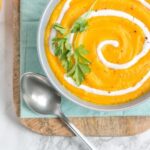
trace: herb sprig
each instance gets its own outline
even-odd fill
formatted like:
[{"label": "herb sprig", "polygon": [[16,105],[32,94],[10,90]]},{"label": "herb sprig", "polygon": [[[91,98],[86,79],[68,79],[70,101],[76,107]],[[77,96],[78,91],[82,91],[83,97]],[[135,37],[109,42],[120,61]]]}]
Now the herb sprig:
[{"label": "herb sprig", "polygon": [[[91,71],[89,66],[90,62],[90,61],[84,56],[88,54],[88,51],[85,49],[83,45],[78,45],[80,46],[76,48],[72,54],[72,50],[71,45],[69,42],[69,34],[71,33],[66,34],[66,32],[67,30],[61,25],[57,23],[55,23],[53,27],[56,31],[60,33],[62,37],[56,37],[52,39],[52,44],[55,50],[54,52],[55,56],[57,56],[61,62],[62,65],[66,71],[68,77],[71,77],[75,82],[77,86],[81,85],[85,78],[85,75]],[[84,18],[79,18],[75,23],[72,28],[70,32],[72,33],[76,33],[85,31],[87,29],[88,25],[88,23],[86,19]]]},{"label": "herb sprig", "polygon": [[88,54],[88,51],[85,49],[83,45],[81,45],[76,49],[75,49],[73,57],[74,57],[75,63],[73,67],[71,68],[67,74],[67,76],[72,77],[72,78],[76,83],[78,86],[84,81],[85,77],[85,75],[91,71],[89,66],[90,62],[89,60],[85,58],[85,55]]},{"label": "herb sprig", "polygon": [[86,19],[81,17],[81,18],[78,19],[75,23],[72,28],[71,33],[80,32],[82,32],[86,30],[88,26],[88,23]]},{"label": "herb sprig", "polygon": [[68,38],[66,37],[62,37],[64,38],[53,38],[52,43],[52,44],[55,49],[54,53],[56,57],[57,56],[58,56],[62,64],[66,71],[68,71],[70,68],[72,63],[71,62],[71,46],[69,42],[68,43]]}]

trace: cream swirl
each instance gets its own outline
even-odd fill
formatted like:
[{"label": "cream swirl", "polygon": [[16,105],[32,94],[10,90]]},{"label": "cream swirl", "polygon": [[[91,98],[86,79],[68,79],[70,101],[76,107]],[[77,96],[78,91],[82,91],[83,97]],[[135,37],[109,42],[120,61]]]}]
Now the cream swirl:
[{"label": "cream swirl", "polygon": [[121,17],[127,19],[137,25],[143,30],[145,37],[147,37],[143,46],[143,50],[130,61],[124,64],[116,64],[108,62],[104,57],[102,53],[102,49],[106,44],[110,44],[116,47],[120,44],[117,43],[117,41],[110,42],[110,40],[107,40],[99,44],[97,50],[98,55],[101,62],[106,66],[113,69],[126,69],[133,66],[134,65],[143,57],[149,52],[150,48],[150,34],[149,30],[141,21],[134,17],[126,13],[121,11],[111,10],[102,10],[95,12],[95,11],[91,13],[90,18],[92,17],[99,16],[112,16]]},{"label": "cream swirl", "polygon": [[150,9],[150,4],[145,0],[139,0],[143,5],[149,9]]}]

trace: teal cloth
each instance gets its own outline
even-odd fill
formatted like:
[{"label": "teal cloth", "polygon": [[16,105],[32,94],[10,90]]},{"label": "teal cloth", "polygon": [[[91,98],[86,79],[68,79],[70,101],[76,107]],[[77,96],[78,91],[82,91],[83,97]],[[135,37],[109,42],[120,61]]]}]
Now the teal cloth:
[{"label": "teal cloth", "polygon": [[[49,1],[50,0],[21,0],[21,18],[20,22],[21,26],[21,39],[20,43],[21,65],[21,73],[30,72],[28,71],[38,73],[45,75],[40,65],[37,54],[36,40],[37,38],[37,30],[39,22],[39,20],[45,7]],[[106,112],[101,111],[101,112],[91,110],[77,105],[70,101],[65,99],[66,98],[62,98],[62,108],[64,112],[67,116],[77,117],[78,116],[83,117],[104,116],[146,116],[150,115],[150,100],[133,108],[129,110],[122,111]],[[21,112],[20,116],[23,118],[30,118],[43,117],[31,111],[26,107],[25,103],[21,99]]]}]

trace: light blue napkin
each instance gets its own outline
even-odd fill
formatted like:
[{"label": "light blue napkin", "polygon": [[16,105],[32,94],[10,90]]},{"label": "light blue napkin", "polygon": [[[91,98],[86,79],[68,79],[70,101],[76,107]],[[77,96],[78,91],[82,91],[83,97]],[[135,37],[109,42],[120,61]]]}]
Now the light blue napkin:
[{"label": "light blue napkin", "polygon": [[[50,0],[21,0],[21,18],[20,22],[21,26],[21,33],[20,31],[21,37],[20,45],[21,63],[21,68],[20,69],[21,73],[28,72],[28,71],[43,74],[44,76],[44,73],[40,65],[37,54],[36,40],[37,38],[37,30],[39,22],[39,20],[45,7],[49,1]],[[62,98],[62,108],[64,112],[67,116],[78,117],[83,117],[104,116],[146,116],[150,115],[150,100],[129,110],[124,111],[106,112],[101,111],[101,112],[90,110],[77,105],[70,101],[65,99],[66,98]],[[31,111],[26,107],[25,103],[21,99],[21,112],[20,116],[23,118],[32,118],[43,117],[36,114]]]}]

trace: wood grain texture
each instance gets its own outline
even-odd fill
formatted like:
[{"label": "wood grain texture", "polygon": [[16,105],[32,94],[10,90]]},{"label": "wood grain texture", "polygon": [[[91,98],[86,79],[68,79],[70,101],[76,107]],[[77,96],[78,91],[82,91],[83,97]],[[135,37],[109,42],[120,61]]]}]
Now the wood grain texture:
[{"label": "wood grain texture", "polygon": [[[13,18],[14,40],[14,56],[13,61],[14,59],[13,66],[13,84],[14,104],[16,112],[16,113],[21,123],[22,124],[26,127],[37,133],[44,135],[52,135],[67,136],[71,136],[73,135],[60,120],[56,119],[22,119],[19,117],[20,111],[20,88],[19,84],[20,72],[19,73],[20,65],[20,53],[19,48],[20,36],[19,38],[20,30],[19,20],[20,14],[20,10],[19,12],[20,5],[20,1],[18,0],[13,0]],[[150,117],[98,117],[95,117],[91,118],[70,118],[70,119],[79,129],[83,133],[88,136],[125,136],[134,135],[142,132],[150,128]]]}]

